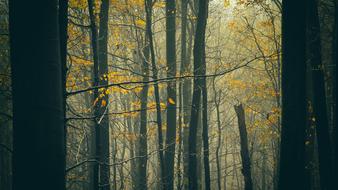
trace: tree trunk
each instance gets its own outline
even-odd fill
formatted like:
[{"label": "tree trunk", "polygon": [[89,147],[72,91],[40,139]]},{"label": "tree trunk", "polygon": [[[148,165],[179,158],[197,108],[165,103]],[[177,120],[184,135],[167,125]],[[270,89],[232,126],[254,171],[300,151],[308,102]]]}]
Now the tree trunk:
[{"label": "tree trunk", "polygon": [[[162,188],[165,189],[164,183],[165,175],[164,155],[163,154],[164,150],[163,149],[163,145],[162,124],[162,119],[161,112],[160,99],[159,88],[157,83],[154,83],[154,90],[156,106],[156,110],[158,139],[159,154],[160,174],[160,183]],[[158,71],[156,66],[155,51],[154,53],[153,37],[151,25],[152,25],[152,0],[146,0],[145,2],[146,18],[146,35],[148,39],[149,43],[150,56],[151,60],[152,74],[153,80],[157,80],[158,78]]]},{"label": "tree trunk", "polygon": [[338,136],[337,119],[336,115],[337,111],[336,96],[336,71],[338,59],[338,52],[337,54],[338,46],[338,21],[338,4],[337,0],[336,0],[334,5],[335,7],[335,23],[334,30],[333,51],[334,52],[333,57],[333,67],[334,72],[333,87],[334,87],[333,92],[334,98],[333,96],[334,104],[333,102],[334,106],[333,111],[334,112],[333,117],[333,125],[334,153],[333,158],[334,158],[333,162],[334,164],[333,168],[334,174],[333,176],[338,176]]},{"label": "tree trunk", "polygon": [[[94,89],[94,100],[95,104],[94,106],[95,124],[96,154],[96,158],[98,162],[94,168],[94,189],[110,190],[110,184],[109,177],[110,179],[109,168],[109,119],[107,114],[109,102],[108,95],[105,90],[102,92],[103,96],[101,99],[98,89]],[[93,8],[93,0],[88,0],[88,3],[90,18],[91,39],[93,55],[94,67],[93,71],[94,73],[94,86],[104,85],[108,85],[108,80],[106,75],[108,74],[107,49],[108,34],[108,22],[109,0],[102,1],[100,15],[100,32],[98,35],[97,27],[95,23],[95,17]]]},{"label": "tree trunk", "polygon": [[56,0],[44,1],[45,0],[31,1],[12,0],[9,2],[10,24],[10,36],[12,72],[13,106],[13,126],[14,128],[13,139],[14,150],[13,155],[13,190],[31,189],[42,190],[47,188],[51,190],[65,190],[65,152],[64,125],[62,75],[62,67],[60,58],[58,18],[57,9],[58,5]]},{"label": "tree trunk", "polygon": [[[167,121],[166,142],[165,161],[166,171],[165,183],[166,189],[171,190],[174,188],[174,160],[175,156],[176,134],[176,80],[174,80],[167,83]],[[167,69],[168,67],[167,73],[167,77],[175,77],[176,75],[176,20],[176,5],[175,0],[167,0],[166,3],[166,53]]]},{"label": "tree trunk", "polygon": [[[191,116],[189,128],[190,129],[189,134],[189,189],[194,190],[198,190],[197,173],[197,163],[196,152],[197,154],[196,146],[197,128],[198,120],[197,120],[201,102],[201,94],[202,80],[198,77],[194,77],[193,85],[194,84],[193,90],[193,94],[191,112]],[[194,54],[194,75],[197,76],[203,74],[202,66],[205,61],[204,53],[205,45],[205,31],[207,20],[207,14],[208,0],[199,0],[199,9],[198,13],[196,30],[193,54]]]},{"label": "tree trunk", "polygon": [[[109,152],[109,141],[110,137],[109,126],[109,115],[106,113],[109,113],[109,96],[104,90],[102,99],[97,101],[98,107],[97,105],[99,115],[95,115],[99,118],[97,125],[98,124],[100,138],[96,140],[98,141],[100,147],[99,162],[103,163],[100,167],[100,182],[101,190],[110,190],[110,167],[108,166],[109,162],[110,153]],[[108,27],[109,5],[110,0],[102,0],[101,5],[100,12],[100,16],[99,14],[100,19],[98,39],[98,60],[99,64],[98,68],[99,76],[99,85],[104,86],[108,84],[108,63],[107,59],[108,43]]]},{"label": "tree trunk", "polygon": [[241,150],[240,150],[242,161],[242,173],[244,177],[245,186],[245,190],[252,190],[253,186],[251,174],[251,164],[249,152],[247,132],[245,120],[245,113],[242,104],[239,104],[237,107],[235,104],[234,108],[237,116],[238,122],[239,131],[240,139],[240,144]]},{"label": "tree trunk", "polygon": [[[148,90],[149,86],[145,84],[142,88],[141,95],[140,94],[141,100],[141,105],[140,122],[139,143],[138,155],[140,158],[139,157],[138,172],[138,189],[141,190],[146,190],[147,188],[147,158],[148,160],[147,153],[147,110],[148,94]],[[143,52],[144,58],[142,65],[142,73],[144,74],[143,81],[146,82],[149,80],[149,70],[148,66],[149,54],[149,46],[147,45],[144,50]]]},{"label": "tree trunk", "polygon": [[[10,78],[10,57],[9,53],[10,51],[9,36],[1,36],[2,42],[0,46],[0,95],[0,189],[12,190],[12,175],[11,177],[12,170],[11,165],[12,167],[11,159],[12,161],[12,110],[10,96],[11,98],[11,92],[10,87],[11,83]],[[8,1],[3,1],[5,2],[0,4],[0,21],[2,24],[0,28],[0,33],[4,34],[8,33]]]},{"label": "tree trunk", "polygon": [[279,190],[300,189],[304,189],[305,180],[304,161],[304,143],[306,123],[306,101],[305,88],[306,84],[305,79],[306,68],[305,57],[305,8],[304,10],[305,1],[291,1],[283,1],[283,9],[282,13],[283,17],[282,24],[282,33],[283,37],[282,42],[283,55],[282,78],[282,124],[281,145],[279,177]]},{"label": "tree trunk", "polygon": [[[189,124],[191,105],[192,88],[192,84],[191,79],[183,79],[182,89],[183,102],[182,107],[183,105],[183,140],[182,138],[183,146],[183,185],[185,190],[189,189],[188,185],[189,177],[188,171],[189,156],[189,139],[188,141],[189,135]],[[188,42],[186,39],[186,35],[188,27],[187,18],[187,9],[188,1],[184,0],[184,3],[182,0],[182,19],[181,24],[182,24],[181,28],[182,32],[181,43],[181,64],[182,74],[192,75],[190,66],[191,54],[193,39],[194,32],[191,31],[189,35]],[[186,47],[187,42],[189,47]]]},{"label": "tree trunk", "polygon": [[[218,190],[221,190],[221,170],[220,155],[222,136],[221,124],[220,117],[220,112],[219,108],[221,92],[220,90],[217,94],[216,88],[215,79],[213,79],[213,84],[214,102],[216,110],[217,128],[218,135],[217,138],[217,143],[215,155],[216,159],[217,175],[217,186]],[[226,179],[226,175],[224,179],[225,181]],[[227,188],[225,187],[224,187],[225,189]]]},{"label": "tree trunk", "polygon": [[[208,126],[208,115],[207,98],[207,94],[206,77],[203,77],[202,80],[202,128],[203,151],[204,173],[204,181],[205,185],[203,189],[210,190],[210,174],[209,155],[209,145]],[[203,51],[202,72],[203,72],[202,75],[206,75],[206,71],[205,52],[205,48]]]},{"label": "tree trunk", "polygon": [[321,44],[320,31],[317,0],[310,0],[308,3],[307,18],[308,16],[308,26],[307,26],[309,37],[309,52],[308,54],[310,63],[312,67],[312,75],[313,97],[313,107],[316,129],[317,143],[318,141],[319,162],[320,184],[322,190],[332,189],[331,184],[332,169],[331,160],[331,148],[329,131],[326,96],[325,87],[324,74],[321,53]]}]

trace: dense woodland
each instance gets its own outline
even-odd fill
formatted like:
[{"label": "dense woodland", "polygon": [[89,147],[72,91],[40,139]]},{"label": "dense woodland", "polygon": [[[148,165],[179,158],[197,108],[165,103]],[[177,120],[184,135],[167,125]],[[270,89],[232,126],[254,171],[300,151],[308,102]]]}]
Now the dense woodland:
[{"label": "dense woodland", "polygon": [[0,190],[203,190],[338,190],[338,132],[336,124],[336,85],[338,0],[256,0],[25,0],[0,0]]}]

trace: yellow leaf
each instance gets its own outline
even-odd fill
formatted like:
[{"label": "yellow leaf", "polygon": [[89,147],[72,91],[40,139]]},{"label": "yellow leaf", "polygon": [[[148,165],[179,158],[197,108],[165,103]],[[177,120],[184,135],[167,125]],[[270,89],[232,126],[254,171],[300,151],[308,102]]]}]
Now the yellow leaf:
[{"label": "yellow leaf", "polygon": [[107,105],[107,104],[106,100],[102,100],[101,103],[101,107],[103,107]]},{"label": "yellow leaf", "polygon": [[171,98],[169,98],[168,101],[169,103],[174,105],[175,103],[175,101]]},{"label": "yellow leaf", "polygon": [[147,24],[146,23],[144,20],[138,19],[139,20],[135,20],[137,21],[135,22],[137,26],[142,27],[143,27]]}]

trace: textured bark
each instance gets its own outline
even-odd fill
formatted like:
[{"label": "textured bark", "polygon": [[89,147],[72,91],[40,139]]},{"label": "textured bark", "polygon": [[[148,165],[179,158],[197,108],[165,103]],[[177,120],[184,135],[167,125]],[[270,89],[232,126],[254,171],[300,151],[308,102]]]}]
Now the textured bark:
[{"label": "textured bark", "polygon": [[[198,118],[198,114],[200,110],[201,98],[201,93],[202,82],[201,78],[195,77],[193,83],[194,84],[193,89],[193,94],[191,112],[191,116],[189,128],[190,129],[189,134],[189,189],[194,190],[198,190],[197,173],[197,159],[196,155],[197,151],[196,148],[197,128],[198,120],[195,118]],[[205,40],[205,31],[207,20],[207,12],[208,0],[199,0],[199,9],[198,13],[196,30],[193,54],[194,54],[194,75],[198,76],[203,74],[203,71],[201,67],[204,62],[205,56],[204,58]]]},{"label": "textured bark", "polygon": [[47,1],[43,0],[31,1],[12,0],[9,2],[10,22],[10,34],[12,73],[13,105],[13,125],[14,129],[13,138],[13,190],[31,189],[42,190],[47,188],[51,190],[65,190],[65,155],[64,122],[62,86],[62,76],[61,72],[62,68],[60,58],[58,18],[57,9],[58,5],[56,0]]},{"label": "textured bark", "polygon": [[[165,179],[165,183],[166,189],[171,190],[174,188],[174,160],[175,156],[176,134],[176,82],[177,81],[173,80],[167,83],[167,121],[166,140],[165,163],[166,168],[165,172],[166,176]],[[166,53],[167,69],[168,67],[167,73],[167,77],[175,77],[176,75],[176,20],[176,5],[175,0],[167,0],[166,3]]]},{"label": "textured bark", "polygon": [[[106,92],[101,92],[105,95],[97,101],[97,106],[96,106],[98,113],[96,116],[98,120],[97,121],[97,126],[99,138],[96,139],[99,150],[98,153],[99,161],[105,164],[100,165],[100,190],[110,190],[110,167],[106,164],[109,164],[109,159],[110,155],[109,150],[109,139],[110,134],[109,129],[109,115],[105,114],[109,112],[109,96]],[[108,77],[107,79],[108,71],[108,63],[107,59],[108,43],[108,27],[109,5],[110,0],[102,0],[101,2],[100,13],[99,17],[100,17],[99,29],[98,40],[98,59],[99,85],[104,86],[108,84]]]},{"label": "textured bark", "polygon": [[306,101],[305,88],[306,84],[305,79],[306,66],[305,61],[305,12],[304,5],[306,5],[305,0],[296,1],[290,0],[288,1],[283,1],[283,9],[282,14],[283,18],[282,23],[282,33],[283,37],[282,42],[283,55],[282,78],[282,126],[281,145],[279,177],[279,190],[300,189],[304,189],[305,182],[304,159],[304,147],[306,120]]},{"label": "textured bark", "polygon": [[240,149],[242,164],[242,173],[244,177],[245,186],[245,190],[251,190],[253,189],[253,185],[251,173],[251,166],[250,155],[248,145],[248,141],[246,125],[245,120],[245,113],[242,104],[241,104],[237,106],[235,104],[234,108],[237,116],[239,130],[240,140],[240,145],[241,149]]},{"label": "textured bark", "polygon": [[[12,162],[11,164],[12,156],[12,116],[11,97],[10,84],[11,86],[10,74],[9,76],[10,71],[9,36],[1,36],[0,55],[0,118],[0,189],[11,190],[12,181],[11,170]],[[9,2],[5,1],[0,4],[0,21],[2,24],[0,27],[0,34],[8,33],[8,3]]]}]

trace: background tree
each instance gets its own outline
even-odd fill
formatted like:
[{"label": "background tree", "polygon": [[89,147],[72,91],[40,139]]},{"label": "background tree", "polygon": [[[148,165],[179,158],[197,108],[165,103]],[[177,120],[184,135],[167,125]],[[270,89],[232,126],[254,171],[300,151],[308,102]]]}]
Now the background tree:
[{"label": "background tree", "polygon": [[[57,1],[45,1],[25,2],[13,0],[9,4],[11,57],[12,69],[13,109],[13,125],[14,129],[13,136],[13,189],[44,189],[47,187],[50,189],[60,190],[65,189],[65,156],[63,106],[61,63],[60,59],[58,17]],[[31,44],[28,49],[26,44]],[[29,23],[27,19],[33,21]]]}]

